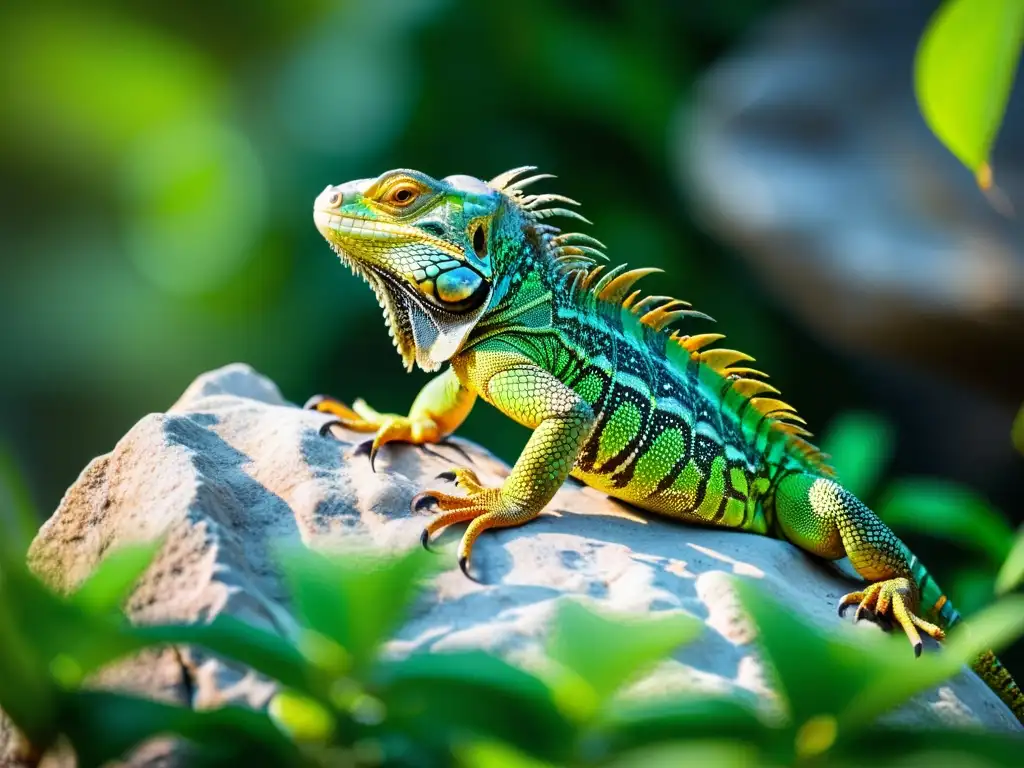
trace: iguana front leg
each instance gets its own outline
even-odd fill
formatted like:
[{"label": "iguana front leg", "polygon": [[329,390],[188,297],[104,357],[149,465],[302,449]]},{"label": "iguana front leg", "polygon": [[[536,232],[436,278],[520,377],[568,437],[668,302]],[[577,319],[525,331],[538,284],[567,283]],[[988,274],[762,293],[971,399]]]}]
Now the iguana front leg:
[{"label": "iguana front leg", "polygon": [[378,412],[361,399],[354,401],[351,408],[336,399],[322,395],[315,396],[305,403],[306,408],[333,415],[342,426],[355,431],[375,433],[369,452],[372,469],[376,454],[382,445],[396,440],[415,444],[436,443],[456,430],[466,418],[474,403],[477,394],[462,384],[451,368],[428,381],[413,402],[408,416]]},{"label": "iguana front leg", "polygon": [[425,547],[433,533],[453,523],[471,520],[458,548],[459,567],[468,575],[468,565],[473,543],[482,532],[490,528],[517,526],[534,519],[550,500],[569,474],[583,444],[593,428],[594,415],[589,405],[578,395],[549,373],[532,364],[522,364],[497,371],[486,380],[486,399],[507,415],[519,422],[536,428],[501,488],[486,488],[470,469],[456,469],[450,474],[468,494],[464,498],[430,490],[419,494],[413,501],[414,510],[428,500],[435,502],[440,510],[427,524],[421,536]]},{"label": "iguana front leg", "polygon": [[857,605],[857,619],[865,612],[874,612],[877,616],[895,619],[909,639],[917,656],[921,653],[922,645],[919,630],[941,641],[945,634],[940,627],[919,616],[921,592],[911,567],[911,556],[905,545],[870,509],[834,480],[803,474],[788,475],[779,483],[775,498],[775,511],[780,526],[788,539],[807,551],[829,559],[838,559],[845,554],[859,575],[872,582],[866,589],[845,595],[838,606],[841,615],[849,605]]}]

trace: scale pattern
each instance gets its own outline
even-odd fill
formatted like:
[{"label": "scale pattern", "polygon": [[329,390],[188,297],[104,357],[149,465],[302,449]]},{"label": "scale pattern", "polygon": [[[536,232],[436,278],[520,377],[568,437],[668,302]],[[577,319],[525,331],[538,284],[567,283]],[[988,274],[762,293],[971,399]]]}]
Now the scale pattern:
[{"label": "scale pattern", "polygon": [[[485,182],[465,175],[438,180],[405,168],[324,190],[313,207],[317,227],[343,260],[375,289],[402,360],[432,371],[447,360],[451,367],[425,387],[407,415],[377,413],[359,400],[351,408],[330,398],[317,398],[312,405],[351,428],[374,433],[370,460],[387,441],[436,442],[456,430],[478,396],[534,431],[508,477],[499,488],[486,488],[468,467],[447,473],[463,493],[425,490],[412,505],[435,504],[437,511],[424,528],[423,543],[448,524],[469,521],[458,550],[459,564],[468,575],[473,542],[489,528],[526,524],[541,512],[570,473],[591,486],[645,510],[690,522],[733,528],[783,538],[814,555],[832,560],[846,556],[868,586],[842,598],[839,605],[892,618],[920,654],[922,632],[939,639],[960,617],[925,568],[885,523],[841,485],[800,418],[744,353],[719,346],[721,333],[681,334],[673,325],[708,317],[677,298],[641,294],[635,283],[659,270],[605,267],[602,243],[584,234],[562,231],[548,222],[554,216],[584,219],[570,207],[576,202],[554,194],[529,195],[524,188],[547,176],[525,166]],[[995,656],[983,654],[974,667],[1024,722],[1024,696]]]}]

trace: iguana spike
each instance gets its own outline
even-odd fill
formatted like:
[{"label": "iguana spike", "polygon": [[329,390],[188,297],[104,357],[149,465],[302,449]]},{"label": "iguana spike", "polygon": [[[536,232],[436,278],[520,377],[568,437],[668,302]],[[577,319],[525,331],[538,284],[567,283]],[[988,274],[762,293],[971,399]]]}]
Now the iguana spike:
[{"label": "iguana spike", "polygon": [[732,375],[737,375],[743,377],[753,377],[770,378],[767,374],[759,370],[747,367],[731,367],[728,372]]},{"label": "iguana spike", "polygon": [[638,280],[648,275],[664,271],[657,268],[638,268],[622,273],[605,285],[597,294],[598,298],[613,303],[618,303]]},{"label": "iguana spike", "polygon": [[595,259],[606,261],[608,260],[607,255],[598,249],[587,246],[579,245],[563,246],[564,247],[571,247]]},{"label": "iguana spike", "polygon": [[795,424],[783,422],[777,422],[773,424],[774,429],[780,432],[791,435],[805,438],[809,438],[813,436],[812,433],[800,426]]},{"label": "iguana spike", "polygon": [[508,184],[504,187],[504,191],[509,192],[520,191],[531,184],[541,180],[547,179],[556,178],[553,174],[542,173]]},{"label": "iguana spike", "polygon": [[[683,348],[690,352],[697,352],[708,345],[725,338],[725,334],[713,333],[707,333],[690,336],[685,336],[679,337],[678,342]],[[736,369],[737,373],[741,369]]]},{"label": "iguana spike", "polygon": [[734,363],[744,361],[752,361],[755,359],[748,355],[736,350],[715,348],[707,351],[700,354],[700,362],[708,366],[722,375],[726,375],[728,366]]},{"label": "iguana spike", "polygon": [[548,208],[531,212],[533,216],[539,219],[551,218],[557,216],[561,216],[569,218],[573,218],[588,224],[593,224],[590,220],[573,210],[562,208]]},{"label": "iguana spike", "polygon": [[555,261],[561,265],[584,265],[588,267],[596,265],[595,260],[589,257],[577,254],[561,254],[555,257]]},{"label": "iguana spike", "polygon": [[489,181],[487,185],[499,190],[505,190],[508,184],[516,178],[525,173],[537,170],[536,166],[531,166],[527,165],[511,169],[496,176]]},{"label": "iguana spike", "polygon": [[627,265],[621,264],[613,267],[604,272],[600,280],[590,283],[587,287],[598,297],[606,286],[623,272],[627,270]]},{"label": "iguana spike", "polygon": [[[675,321],[685,318],[691,318],[695,317],[702,318],[707,316],[689,309],[680,309],[667,311],[662,307],[649,313],[641,318],[641,322],[650,326],[656,330],[660,331]],[[655,312],[662,313],[657,319],[657,323],[651,322],[647,322],[646,318]]]},{"label": "iguana spike", "polygon": [[738,378],[732,382],[733,389],[746,397],[750,398],[764,394],[781,394],[779,390],[772,386],[760,380],[745,378]]},{"label": "iguana spike", "polygon": [[579,202],[565,196],[554,194],[542,194],[524,198],[521,205],[528,210],[535,210],[540,206],[548,203],[557,202],[578,206]]},{"label": "iguana spike", "polygon": [[580,289],[586,291],[592,290],[593,284],[597,281],[599,276],[605,269],[605,265],[597,265],[587,273],[584,280],[581,282]]},{"label": "iguana spike", "polygon": [[560,244],[565,243],[570,243],[586,245],[598,249],[603,250],[607,248],[602,242],[586,234],[573,232],[560,234],[555,240]]},{"label": "iguana spike", "polygon": [[635,290],[625,298],[622,302],[622,309],[630,309],[633,303],[640,294],[640,290]]},{"label": "iguana spike", "polygon": [[774,398],[756,397],[751,399],[751,403],[761,414],[769,415],[777,411],[782,411],[795,412],[795,408],[783,401]]},{"label": "iguana spike", "polygon": [[680,307],[688,307],[693,306],[688,303],[665,295],[650,295],[644,297],[633,306],[633,310],[635,314],[640,314],[657,308],[666,309],[671,305],[675,308]]}]

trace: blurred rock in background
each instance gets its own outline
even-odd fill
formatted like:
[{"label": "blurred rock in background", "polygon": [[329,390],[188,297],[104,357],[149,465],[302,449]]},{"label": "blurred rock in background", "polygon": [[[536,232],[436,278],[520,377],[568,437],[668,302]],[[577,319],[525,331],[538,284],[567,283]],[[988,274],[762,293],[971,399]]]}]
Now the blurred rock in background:
[{"label": "blurred rock in background", "polygon": [[[796,3],[763,22],[701,77],[695,100],[684,109],[675,145],[678,172],[686,182],[693,211],[715,236],[733,247],[773,296],[814,337],[847,358],[904,436],[901,469],[918,473],[944,473],[1001,497],[1020,520],[1021,505],[1013,502],[1022,467],[1005,430],[1024,397],[1020,368],[1024,352],[1024,218],[1004,215],[977,187],[971,174],[932,136],[919,112],[912,85],[916,43],[938,2],[920,0],[894,5],[884,0],[842,0],[828,3]],[[1024,94],[1019,86],[1014,92],[993,158],[997,182],[1005,199],[1024,207]],[[806,360],[798,376],[815,378],[819,361]],[[813,398],[847,397],[833,388],[823,388]]]}]

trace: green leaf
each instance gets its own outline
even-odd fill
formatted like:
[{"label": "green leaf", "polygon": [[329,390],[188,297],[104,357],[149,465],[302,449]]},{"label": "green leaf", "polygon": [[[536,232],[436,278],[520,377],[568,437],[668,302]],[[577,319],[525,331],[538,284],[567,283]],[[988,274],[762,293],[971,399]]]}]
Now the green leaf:
[{"label": "green leaf", "polygon": [[1024,525],[1018,529],[1016,538],[997,575],[995,586],[995,593],[1000,594],[1008,593],[1024,582]]},{"label": "green leaf", "polygon": [[158,735],[177,734],[192,742],[199,748],[188,753],[188,764],[198,766],[245,764],[292,766],[302,764],[301,756],[294,745],[281,733],[266,714],[237,706],[198,711],[128,695],[103,691],[81,691],[68,695],[63,712],[63,723],[82,767],[100,766],[124,755],[141,743]]},{"label": "green leaf", "polygon": [[8,580],[4,578],[5,568],[0,563],[0,709],[7,713],[16,726],[39,748],[46,748],[56,733],[57,691],[47,672],[45,660],[32,645],[31,638],[27,637],[18,623],[10,602],[13,597]]},{"label": "green leaf", "polygon": [[333,712],[316,700],[287,689],[275,695],[269,704],[268,712],[277,725],[295,741],[308,742],[328,742],[336,730],[337,722]]},{"label": "green leaf", "polygon": [[971,665],[981,652],[988,650],[997,651],[1024,634],[1024,595],[1006,597],[959,624],[950,633],[941,653],[927,653],[917,660],[900,663],[894,652],[879,658],[880,664],[867,675],[860,691],[843,714],[846,724],[866,725],[877,716],[922,691],[930,689],[959,672],[965,664]]},{"label": "green leaf", "polygon": [[457,748],[456,755],[460,764],[469,768],[555,768],[554,764],[538,760],[523,753],[503,743],[495,741],[476,741]]},{"label": "green leaf", "polygon": [[[885,755],[885,765],[927,768],[934,768],[939,765],[960,766],[964,768],[981,768],[985,766],[1005,766],[1015,768],[1021,764],[1021,737],[1015,733],[1001,733],[960,728],[906,728],[891,726],[869,726],[846,742],[837,745],[837,753],[849,755],[858,765],[865,759],[865,744],[871,745],[871,754]],[[924,759],[911,761],[916,756]]]},{"label": "green leaf", "polygon": [[971,546],[988,556],[992,563],[998,566],[1008,554],[1013,538],[1013,530],[1003,515],[967,488],[950,482],[924,478],[908,478],[891,483],[876,509],[885,522],[898,531],[913,531],[943,537],[956,543]]},{"label": "green leaf", "polygon": [[9,557],[23,557],[28,548],[38,524],[39,518],[21,468],[6,444],[0,442],[0,551],[5,550]]},{"label": "green leaf", "polygon": [[865,498],[875,489],[885,467],[891,459],[893,447],[893,432],[888,423],[876,415],[864,412],[846,412],[834,419],[820,445],[821,449],[832,457],[831,462],[843,484],[849,491],[860,498]]},{"label": "green leaf", "polygon": [[[854,643],[851,631],[837,620],[835,636],[826,635],[791,608],[781,604],[763,589],[748,581],[734,580],[740,601],[757,627],[759,643],[774,670],[782,694],[787,702],[793,725],[799,726],[822,714],[836,716],[843,711],[865,686],[867,677],[875,673],[870,652]],[[912,655],[909,646],[902,644],[900,659],[906,660]],[[856,638],[867,641],[883,639],[859,631]],[[890,645],[889,650],[896,651],[895,646]]]},{"label": "green leaf", "polygon": [[456,653],[417,653],[403,660],[381,664],[375,671],[371,690],[385,705],[388,727],[399,730],[414,743],[443,753],[468,739],[497,740],[538,759],[562,762],[574,739],[574,729],[557,705],[554,693],[541,679],[482,651],[468,651]]},{"label": "green leaf", "polygon": [[915,65],[915,87],[921,111],[930,128],[949,150],[972,171],[983,188],[991,186],[990,152],[1001,123],[1020,57],[1024,24],[1024,4],[1017,0],[947,0],[931,20],[918,46]]},{"label": "green leaf", "polygon": [[108,554],[72,596],[73,602],[86,609],[97,612],[105,612],[118,609],[131,593],[136,583],[162,546],[162,540],[122,547]]},{"label": "green leaf", "polygon": [[5,560],[3,566],[5,600],[10,618],[10,631],[19,632],[37,660],[52,674],[56,673],[62,686],[75,686],[84,677],[112,660],[144,647],[145,643],[133,636],[131,627],[119,612],[100,614],[87,611],[69,599],[53,592],[19,561]]},{"label": "green leaf", "polygon": [[341,646],[350,656],[356,670],[365,669],[373,659],[379,645],[398,628],[410,604],[419,591],[421,579],[430,571],[437,568],[436,559],[418,548],[398,556],[376,557],[354,552],[339,556],[330,556],[304,549],[284,554],[282,558],[286,578],[289,583],[297,611],[311,629]]},{"label": "green leaf", "polygon": [[724,739],[736,742],[759,745],[768,743],[775,735],[774,731],[763,723],[754,710],[737,699],[694,695],[649,700],[612,702],[592,728],[605,744],[608,752],[615,753],[642,746],[685,739]]},{"label": "green leaf", "polygon": [[675,768],[681,766],[708,766],[714,768],[754,768],[760,765],[768,765],[759,761],[756,750],[747,745],[731,743],[727,738],[719,741],[694,741],[662,744],[640,748],[621,754],[603,765],[607,768]]},{"label": "green leaf", "polygon": [[289,688],[325,700],[330,682],[318,675],[295,646],[279,636],[253,626],[231,616],[221,615],[206,625],[162,625],[141,626],[133,629],[134,634],[148,645],[167,644],[197,645],[226,659],[243,664]]},{"label": "green leaf", "polygon": [[624,614],[616,617],[602,614],[575,600],[565,600],[560,607],[547,648],[550,658],[572,672],[593,691],[595,705],[600,705],[626,683],[682,645],[694,639],[704,627],[700,621],[686,614],[665,612],[642,617]]},{"label": "green leaf", "polygon": [[956,570],[949,584],[948,597],[961,615],[968,616],[975,613],[992,602],[994,591],[995,570],[990,567],[964,567]]}]

